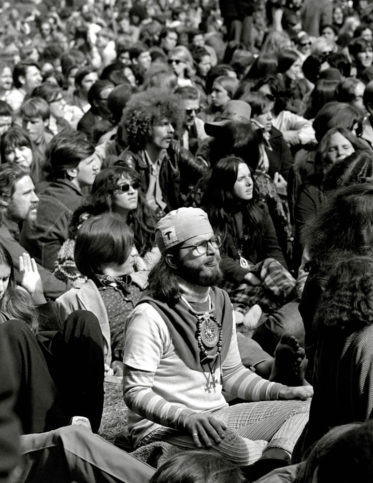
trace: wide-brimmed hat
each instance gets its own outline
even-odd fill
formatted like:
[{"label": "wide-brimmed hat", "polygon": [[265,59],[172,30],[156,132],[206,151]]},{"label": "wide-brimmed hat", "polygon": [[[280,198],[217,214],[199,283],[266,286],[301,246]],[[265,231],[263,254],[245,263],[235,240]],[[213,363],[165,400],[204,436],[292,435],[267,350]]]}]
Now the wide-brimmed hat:
[{"label": "wide-brimmed hat", "polygon": [[243,101],[239,100],[230,100],[226,105],[218,121],[210,122],[205,124],[204,126],[206,134],[210,136],[216,136],[221,128],[231,121],[246,122],[250,122],[251,118],[251,108],[249,104]]}]

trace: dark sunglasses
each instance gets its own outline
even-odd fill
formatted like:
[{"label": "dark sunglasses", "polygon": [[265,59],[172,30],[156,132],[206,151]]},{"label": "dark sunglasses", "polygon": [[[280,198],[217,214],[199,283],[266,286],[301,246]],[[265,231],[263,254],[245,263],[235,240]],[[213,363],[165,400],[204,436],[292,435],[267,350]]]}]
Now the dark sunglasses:
[{"label": "dark sunglasses", "polygon": [[186,109],[185,112],[187,115],[190,115],[194,113],[198,114],[200,112],[200,108],[196,108],[198,109]]},{"label": "dark sunglasses", "polygon": [[174,64],[178,65],[183,62],[182,60],[178,59],[170,59],[169,58],[168,63],[171,64],[176,63]]},{"label": "dark sunglasses", "polygon": [[127,183],[119,186],[116,188],[117,191],[128,192],[131,186],[134,190],[138,190],[140,186],[140,183],[136,181],[136,182],[131,183]]},{"label": "dark sunglasses", "polygon": [[310,46],[313,44],[310,42],[304,42],[306,43],[301,43],[300,46],[302,47],[306,46]]}]

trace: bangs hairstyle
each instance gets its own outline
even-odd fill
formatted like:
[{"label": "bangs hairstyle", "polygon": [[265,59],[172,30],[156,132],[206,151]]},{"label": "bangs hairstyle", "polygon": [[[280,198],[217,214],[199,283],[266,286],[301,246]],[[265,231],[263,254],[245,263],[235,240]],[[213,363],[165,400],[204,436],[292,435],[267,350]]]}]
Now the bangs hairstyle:
[{"label": "bangs hairstyle", "polygon": [[102,269],[106,266],[113,263],[120,265],[124,263],[130,254],[133,244],[133,232],[123,220],[120,216],[114,214],[107,213],[90,218],[83,223],[77,235],[74,254],[77,268],[81,273],[89,278],[94,280],[96,274],[102,274]]},{"label": "bangs hairstyle", "polygon": [[118,183],[121,178],[125,177],[132,181],[139,181],[139,174],[133,169],[122,166],[112,166],[114,167],[107,168],[98,173],[92,187],[90,199],[88,203],[95,206],[97,213],[93,213],[94,215],[106,211],[112,211],[113,207],[113,195],[118,188]]},{"label": "bangs hairstyle", "polygon": [[25,146],[33,150],[32,142],[27,133],[21,127],[13,126],[6,131],[6,132],[2,134],[0,142],[1,163],[7,163],[5,155],[8,150],[16,148]]},{"label": "bangs hairstyle", "polygon": [[217,84],[223,87],[227,92],[230,98],[232,99],[239,85],[239,83],[238,79],[228,76],[219,76],[214,80],[213,87],[216,83]]},{"label": "bangs hairstyle", "polygon": [[178,132],[180,129],[184,118],[184,114],[180,104],[179,98],[165,90],[156,88],[152,88],[144,92],[133,95],[123,112],[122,120],[123,126],[128,135],[130,149],[137,151],[144,148],[147,142],[151,137],[154,124],[164,119],[168,119]]},{"label": "bangs hairstyle", "polygon": [[41,117],[43,121],[49,120],[50,115],[50,111],[48,103],[42,98],[38,97],[34,97],[27,100],[22,104],[21,109],[21,118],[36,118]]}]

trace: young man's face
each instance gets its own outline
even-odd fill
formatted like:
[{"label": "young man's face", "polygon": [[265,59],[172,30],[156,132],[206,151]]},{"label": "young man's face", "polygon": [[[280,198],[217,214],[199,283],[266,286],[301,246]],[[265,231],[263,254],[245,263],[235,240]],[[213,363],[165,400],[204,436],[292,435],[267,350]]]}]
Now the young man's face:
[{"label": "young man's face", "polygon": [[169,120],[165,118],[153,125],[152,132],[151,140],[150,142],[156,149],[160,150],[168,148],[173,138],[174,133],[174,129]]},{"label": "young man's face", "polygon": [[43,120],[42,117],[23,117],[22,122],[23,127],[27,132],[31,140],[37,144],[40,142],[45,132],[48,122]]},{"label": "young man's face", "polygon": [[151,57],[149,52],[144,52],[140,54],[137,60],[138,65],[144,70],[148,70],[151,64]]},{"label": "young man's face", "polygon": [[208,73],[211,69],[211,59],[210,55],[205,55],[207,56],[203,56],[197,66],[198,68],[198,72],[201,77],[206,77]]},{"label": "young man's face", "polygon": [[39,200],[34,190],[34,185],[29,175],[26,175],[15,182],[15,189],[13,194],[8,202],[7,210],[9,217],[18,222],[23,221],[35,221],[37,217],[37,208]]},{"label": "young man's face", "polygon": [[29,66],[26,71],[26,73],[24,77],[24,87],[27,93],[31,93],[34,88],[38,86],[42,83],[42,78],[40,70],[35,66]]},{"label": "young man's face", "polygon": [[76,179],[80,187],[88,186],[92,186],[96,176],[99,172],[101,167],[101,163],[99,159],[95,153],[94,154],[80,162],[77,167],[77,172]]},{"label": "young man's face", "polygon": [[202,286],[212,286],[221,280],[222,275],[220,268],[220,252],[217,244],[215,244],[216,237],[214,235],[213,231],[209,234],[199,235],[194,237],[183,244],[179,250],[177,274],[188,282]]},{"label": "young man's face", "polygon": [[178,36],[176,32],[168,32],[166,36],[162,39],[162,43],[161,46],[166,52],[167,53],[171,50],[176,47],[178,38]]},{"label": "young man's face", "polygon": [[200,104],[199,99],[182,99],[182,106],[184,110],[186,115],[185,119],[188,126],[191,126],[194,122],[199,112],[200,108]]},{"label": "young man's face", "polygon": [[10,90],[12,87],[13,82],[11,69],[8,67],[4,67],[0,75],[0,89],[6,90]]}]

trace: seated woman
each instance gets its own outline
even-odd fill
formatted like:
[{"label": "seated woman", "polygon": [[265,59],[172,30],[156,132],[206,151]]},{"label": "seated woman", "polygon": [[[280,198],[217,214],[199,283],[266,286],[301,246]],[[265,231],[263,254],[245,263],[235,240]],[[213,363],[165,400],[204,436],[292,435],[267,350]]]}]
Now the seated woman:
[{"label": "seated woman", "polygon": [[155,226],[155,215],[146,203],[138,181],[139,175],[133,170],[127,167],[119,166],[114,166],[103,170],[96,176],[91,193],[74,213],[70,226],[70,238],[64,243],[59,252],[54,273],[56,277],[64,281],[70,280],[76,287],[83,282],[82,277],[76,267],[74,256],[75,239],[82,222],[91,216],[95,216],[104,213],[116,213],[121,217],[123,224],[127,223],[134,233],[134,252],[136,256],[135,271],[149,271],[159,259],[159,251],[156,247],[154,234]]},{"label": "seated woman", "polygon": [[313,369],[314,397],[311,405],[310,418],[303,442],[305,450],[333,427],[342,424],[371,419],[373,414],[371,381],[373,376],[372,372],[373,310],[373,260],[370,249],[367,255],[341,259],[331,271],[320,299],[312,328],[315,347]]},{"label": "seated woman", "polygon": [[126,317],[139,299],[144,286],[143,279],[139,282],[132,271],[135,258],[132,254],[134,236],[130,228],[126,225],[118,214],[105,213],[98,216],[91,217],[83,223],[77,234],[74,254],[77,268],[88,280],[78,289],[73,288],[57,299],[57,303],[63,319],[76,310],[88,310],[94,313],[99,320],[104,342],[105,363],[107,373],[111,367],[115,375],[121,375],[123,368],[122,363]]},{"label": "seated woman", "polygon": [[295,205],[295,232],[294,253],[295,259],[299,262],[304,247],[302,233],[308,220],[317,215],[324,200],[324,183],[326,172],[336,163],[341,161],[349,156],[357,150],[365,151],[371,153],[369,146],[364,143],[344,128],[337,127],[329,130],[323,137],[320,142],[315,156],[314,171],[300,187],[298,193]]},{"label": "seated woman", "polygon": [[283,332],[287,332],[303,339],[303,331],[300,319],[297,315],[297,304],[291,303],[295,281],[289,272],[282,252],[280,248],[274,226],[265,203],[259,201],[258,192],[250,168],[242,159],[234,156],[228,156],[218,161],[212,171],[201,203],[208,215],[214,231],[222,237],[222,260],[221,264],[227,289],[233,303],[244,313],[255,304],[259,304],[265,312],[271,313],[290,301],[285,310],[287,319],[283,328],[279,320],[275,323],[268,319],[264,327],[259,327],[254,336],[266,350],[272,353]]},{"label": "seated woman", "polygon": [[40,156],[26,131],[20,127],[16,126],[13,126],[3,133],[0,140],[0,144],[1,164],[10,163],[15,163],[24,167],[30,170],[33,181],[36,184],[45,178],[45,160]]},{"label": "seated woman", "polygon": [[[22,287],[16,286],[12,261],[10,253],[0,244],[0,320],[7,339],[12,358],[17,387],[17,395],[15,411],[21,423],[23,433],[36,433],[52,430],[68,424],[73,416],[83,416],[89,418],[93,431],[98,432],[103,408],[103,390],[104,366],[102,336],[97,318],[91,313],[80,311],[72,313],[67,319],[59,319],[52,303],[45,305],[41,280],[34,260],[24,253],[20,258],[20,270],[22,274]],[[50,318],[54,319],[53,325]]]}]

